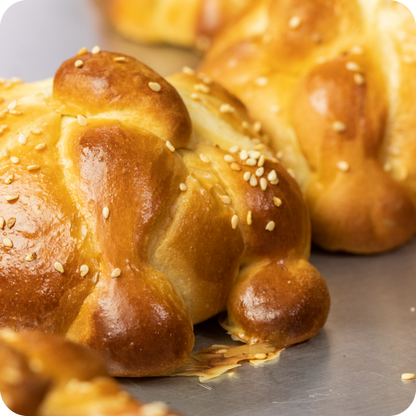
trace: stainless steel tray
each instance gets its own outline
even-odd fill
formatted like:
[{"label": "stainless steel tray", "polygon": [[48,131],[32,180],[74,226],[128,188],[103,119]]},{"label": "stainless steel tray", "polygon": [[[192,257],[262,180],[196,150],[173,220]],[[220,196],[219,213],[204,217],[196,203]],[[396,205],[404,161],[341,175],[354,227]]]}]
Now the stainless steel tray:
[{"label": "stainless steel tray", "polygon": [[[124,388],[142,400],[162,400],[189,416],[297,415],[390,416],[403,412],[415,398],[416,381],[404,382],[399,378],[403,372],[416,372],[416,312],[412,312],[416,306],[416,240],[399,249],[383,255],[358,257],[344,254],[330,254],[314,248],[311,260],[326,279],[331,293],[332,305],[329,319],[324,329],[315,337],[309,341],[285,350],[278,361],[256,368],[246,363],[236,370],[234,378],[227,375],[207,383],[200,383],[197,378],[119,379]],[[27,0],[12,6],[6,13],[0,25],[0,76],[7,77],[19,76],[28,82],[52,76],[62,61],[73,55],[83,46],[93,47],[96,43],[103,48],[133,55],[151,66],[164,76],[177,71],[184,65],[195,66],[199,59],[189,51],[167,47],[145,47],[125,40],[114,32],[99,12],[96,2],[85,0]],[[195,327],[197,349],[217,344],[235,345],[213,319]]]}]

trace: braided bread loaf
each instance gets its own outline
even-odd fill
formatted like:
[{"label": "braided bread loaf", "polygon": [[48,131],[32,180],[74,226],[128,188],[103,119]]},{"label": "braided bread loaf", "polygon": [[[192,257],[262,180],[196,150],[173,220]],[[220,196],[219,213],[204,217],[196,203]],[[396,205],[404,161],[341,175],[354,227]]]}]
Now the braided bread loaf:
[{"label": "braided bread loaf", "polygon": [[108,15],[118,31],[128,38],[139,41],[150,42],[166,42],[188,47],[193,46],[201,50],[206,50],[209,46],[213,37],[217,32],[235,19],[255,1],[252,0],[108,0]]},{"label": "braided bread loaf", "polygon": [[262,0],[230,29],[220,35],[202,66],[203,71],[220,81],[246,104],[252,117],[260,121],[286,167],[292,169],[306,194],[311,214],[313,240],[328,250],[344,250],[357,253],[373,253],[391,249],[410,239],[416,233],[416,140],[416,124],[414,120],[416,88],[416,27],[413,17],[403,5],[394,1],[294,0]]},{"label": "braided bread loaf", "polygon": [[0,391],[3,401],[12,411],[25,416],[134,416],[173,416],[178,414],[169,411],[165,404],[157,402],[146,404],[139,403],[122,390],[115,381],[110,378],[103,363],[89,349],[65,340],[60,337],[34,332],[27,332],[17,333],[6,330],[0,330]]},{"label": "braided bread loaf", "polygon": [[[13,89],[4,91],[2,143],[0,221],[3,231],[2,259],[0,273],[0,326],[16,330],[35,329],[62,335],[93,348],[103,356],[112,375],[139,376],[168,374],[188,359],[194,340],[192,325],[228,309],[227,328],[245,342],[270,341],[282,347],[305,340],[317,333],[326,320],[329,306],[328,290],[321,276],[307,261],[310,243],[310,223],[302,194],[297,184],[278,162],[265,157],[271,154],[256,137],[241,103],[206,77],[188,72],[169,79],[177,89],[145,65],[128,56],[95,50],[65,61],[56,73],[52,92],[47,82],[35,93],[12,101]],[[224,149],[245,149],[240,157]],[[16,85],[15,96],[23,93],[26,85]]]}]

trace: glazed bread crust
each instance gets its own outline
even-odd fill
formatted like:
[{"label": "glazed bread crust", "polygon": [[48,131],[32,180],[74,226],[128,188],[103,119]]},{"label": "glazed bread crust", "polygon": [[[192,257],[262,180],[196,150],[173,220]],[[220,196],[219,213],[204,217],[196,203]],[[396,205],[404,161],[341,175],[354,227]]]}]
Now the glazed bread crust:
[{"label": "glazed bread crust", "polygon": [[[99,351],[111,374],[119,376],[148,376],[170,374],[188,360],[194,341],[193,326],[229,308],[231,332],[246,342],[271,341],[282,347],[310,338],[324,325],[329,309],[329,295],[324,281],[307,261],[310,247],[310,228],[308,212],[299,186],[261,141],[242,104],[218,85],[202,74],[182,73],[165,80],[134,58],[107,52],[86,53],[66,61],[56,73],[53,84],[41,84],[42,88],[24,97],[24,85],[17,84],[3,104],[2,160],[0,165],[3,242],[0,275],[0,326],[16,330],[35,329],[64,336]],[[245,300],[248,296],[254,304],[263,304],[261,314],[250,315]],[[247,284],[247,278],[257,286],[255,291]],[[290,274],[292,293],[286,286]],[[293,319],[303,321],[290,328]],[[262,326],[262,319],[267,320],[267,328]],[[271,290],[265,299],[262,293]]]},{"label": "glazed bread crust", "polygon": [[118,31],[128,38],[142,42],[162,42],[205,50],[210,44],[212,38],[224,27],[231,23],[255,2],[251,0],[143,0],[139,1],[131,0],[107,0],[108,15]]},{"label": "glazed bread crust", "polygon": [[90,349],[66,340],[60,337],[36,332],[25,332],[17,333],[6,330],[0,330],[0,389],[4,402],[13,412],[27,416],[89,416],[98,415],[107,416],[130,416],[137,415],[173,416],[178,414],[168,410],[167,406],[162,403],[154,403],[144,404],[135,400],[119,387],[115,380],[110,378],[103,363]]},{"label": "glazed bread crust", "polygon": [[293,170],[306,196],[311,215],[313,241],[329,250],[341,250],[357,253],[377,253],[395,248],[409,240],[416,232],[416,201],[415,170],[416,150],[413,138],[416,128],[413,116],[415,87],[414,51],[412,47],[416,34],[414,19],[405,7],[396,2],[368,1],[263,0],[218,37],[201,68],[235,94],[246,104],[253,119],[260,121],[284,165]]}]

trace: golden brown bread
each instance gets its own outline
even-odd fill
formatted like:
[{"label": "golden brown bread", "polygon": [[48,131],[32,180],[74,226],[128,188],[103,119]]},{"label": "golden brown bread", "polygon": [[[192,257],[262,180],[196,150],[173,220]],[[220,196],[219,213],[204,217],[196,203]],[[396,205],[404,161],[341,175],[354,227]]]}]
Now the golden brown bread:
[{"label": "golden brown bread", "polygon": [[123,391],[114,380],[110,378],[104,365],[91,350],[82,346],[59,337],[38,332],[25,332],[17,333],[6,330],[0,330],[0,390],[3,401],[13,412],[26,416],[171,416],[179,414],[168,410],[165,404],[157,402],[146,404],[140,403]]},{"label": "golden brown bread", "polygon": [[[188,70],[169,79],[169,83],[144,65],[127,56],[102,52],[85,54],[69,59],[58,69],[52,86],[46,82],[33,94],[16,99],[11,97],[23,95],[24,85],[1,91],[5,97],[2,123],[7,126],[1,134],[2,157],[0,167],[1,189],[0,212],[4,221],[0,284],[0,326],[16,330],[34,329],[61,335],[97,350],[105,360],[111,375],[138,376],[170,374],[188,359],[194,342],[193,325],[228,309],[229,313],[226,325],[232,333],[247,342],[270,341],[284,347],[312,337],[324,324],[329,310],[329,297],[325,281],[307,261],[310,247],[310,223],[303,196],[295,181],[272,156],[251,125],[245,109],[240,102],[206,77]],[[231,154],[228,149],[236,146],[241,151]]]},{"label": "golden brown bread", "polygon": [[198,49],[205,50],[209,47],[211,40],[219,30],[241,15],[243,11],[256,2],[252,0],[119,0],[106,0],[109,17],[118,31],[128,38],[143,42],[164,42],[189,47],[194,46]]},{"label": "golden brown bread", "polygon": [[246,104],[253,119],[259,120],[285,166],[293,170],[306,196],[311,214],[313,240],[326,249],[350,251],[356,253],[373,253],[392,249],[409,240],[416,233],[416,146],[413,137],[416,132],[415,112],[416,78],[414,45],[416,38],[416,27],[413,17],[403,5],[392,1],[324,0],[263,0],[217,38],[201,69],[234,93]]}]

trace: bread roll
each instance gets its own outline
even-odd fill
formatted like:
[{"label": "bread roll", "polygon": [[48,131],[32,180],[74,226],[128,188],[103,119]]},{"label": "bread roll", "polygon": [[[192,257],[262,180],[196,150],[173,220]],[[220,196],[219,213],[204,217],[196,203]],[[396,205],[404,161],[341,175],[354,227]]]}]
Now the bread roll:
[{"label": "bread roll", "polygon": [[3,401],[15,413],[26,416],[134,416],[173,416],[179,414],[169,411],[165,404],[156,402],[147,404],[140,403],[120,388],[116,382],[109,377],[104,365],[91,350],[59,337],[38,332],[27,332],[17,333],[6,330],[0,330],[0,390]]},{"label": "bread roll", "polygon": [[393,1],[295,0],[263,0],[256,3],[256,7],[218,37],[201,69],[234,93],[246,104],[253,119],[259,120],[286,167],[293,170],[306,196],[311,213],[313,241],[329,250],[343,250],[355,253],[376,253],[395,248],[409,240],[416,232],[416,145],[413,138],[416,133],[416,123],[413,115],[416,110],[416,56],[415,52],[416,30],[414,18],[402,4]]},{"label": "bread roll", "polygon": [[216,33],[239,16],[245,10],[255,3],[254,0],[151,0],[106,0],[109,17],[118,31],[128,38],[143,42],[162,42],[189,47],[195,47],[203,51],[207,49]]},{"label": "bread roll", "polygon": [[310,225],[306,205],[297,183],[272,156],[251,125],[243,105],[207,77],[189,70],[166,80],[132,57],[108,52],[82,53],[63,63],[51,83],[43,83],[37,92],[29,85],[30,96],[23,96],[24,84],[5,91],[1,123],[6,124],[1,135],[0,208],[3,239],[0,267],[0,326],[18,331],[32,329],[60,335],[95,349],[104,359],[111,375],[120,376],[147,376],[170,374],[188,360],[194,342],[193,325],[228,309],[227,329],[245,342],[270,341],[283,347],[311,338],[324,324],[329,310],[329,298],[325,281],[307,261],[310,248]]}]

